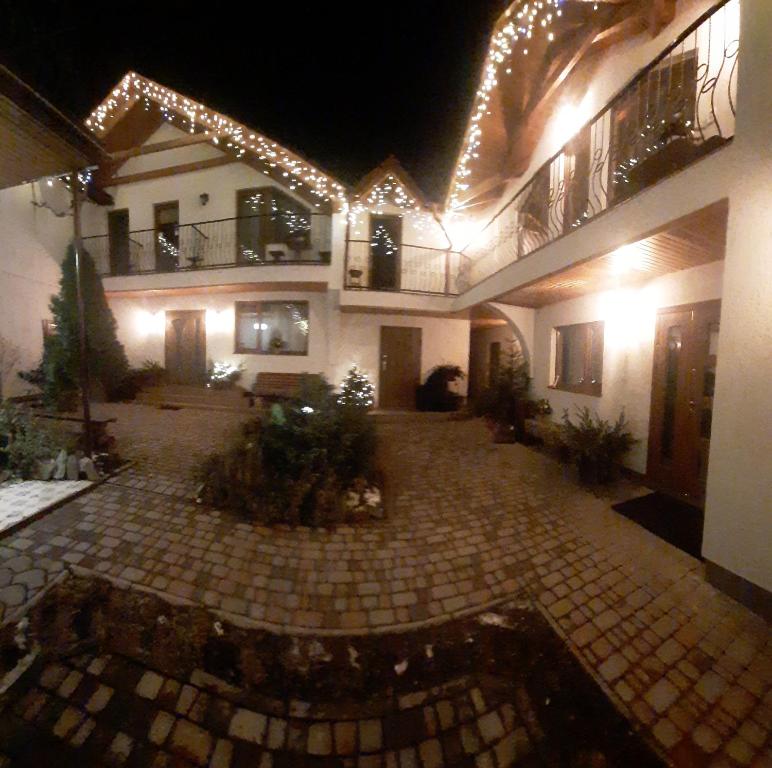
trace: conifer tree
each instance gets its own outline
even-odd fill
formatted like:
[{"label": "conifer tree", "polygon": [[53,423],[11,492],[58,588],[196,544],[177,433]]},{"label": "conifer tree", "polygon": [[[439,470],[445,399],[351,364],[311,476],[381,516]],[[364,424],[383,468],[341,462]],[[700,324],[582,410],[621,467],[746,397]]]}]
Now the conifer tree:
[{"label": "conifer tree", "polygon": [[355,364],[348,372],[341,385],[341,391],[338,397],[338,403],[341,405],[369,409],[374,403],[374,389],[366,374],[360,371]]},{"label": "conifer tree", "polygon": [[[52,298],[50,306],[55,326],[54,333],[45,340],[43,362],[45,378],[44,394],[48,403],[60,407],[71,406],[79,383],[80,352],[75,257],[74,247],[70,245],[61,266],[60,293]],[[101,279],[89,254],[84,251],[81,256],[81,280],[87,341],[87,354],[90,378],[100,386],[108,400],[121,397],[128,378],[129,368],[125,351],[116,334],[117,325],[106,299]]]}]

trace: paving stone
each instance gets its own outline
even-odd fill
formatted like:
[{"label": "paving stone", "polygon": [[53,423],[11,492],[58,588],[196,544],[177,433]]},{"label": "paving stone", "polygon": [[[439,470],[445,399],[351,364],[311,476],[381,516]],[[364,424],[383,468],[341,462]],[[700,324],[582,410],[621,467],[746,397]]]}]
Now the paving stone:
[{"label": "paving stone", "polygon": [[60,685],[57,691],[58,695],[64,698],[68,698],[73,694],[83,678],[83,674],[76,670],[72,670],[67,675]]},{"label": "paving stone", "polygon": [[78,727],[85,717],[83,713],[73,707],[68,706],[62,713],[54,726],[53,731],[54,735],[61,739],[67,739],[70,734]]},{"label": "paving stone", "polygon": [[443,756],[441,744],[437,739],[431,739],[423,742],[419,745],[419,754],[423,768],[441,768],[443,765]]},{"label": "paving stone", "polygon": [[599,671],[602,677],[610,683],[623,675],[625,671],[629,668],[629,664],[626,658],[620,654],[614,654],[599,666]]},{"label": "paving stone", "polygon": [[265,736],[267,725],[267,717],[263,714],[254,712],[250,710],[240,708],[236,710],[230,724],[229,731],[229,736],[252,742],[256,744],[262,744]]},{"label": "paving stone", "polygon": [[151,724],[148,735],[149,741],[158,746],[162,745],[166,739],[175,721],[174,716],[164,711],[158,711]]},{"label": "paving stone", "polygon": [[352,721],[344,721],[334,723],[334,734],[335,752],[339,755],[353,755],[357,750],[357,743],[356,739],[357,733],[356,723]]},{"label": "paving stone", "polygon": [[131,737],[125,733],[119,732],[114,737],[110,745],[110,753],[117,762],[124,763],[128,758],[131,753],[133,746],[133,741]]},{"label": "paving stone", "polygon": [[140,697],[151,700],[155,699],[162,687],[164,682],[164,678],[155,672],[147,670],[142,676],[136,687],[136,692]]},{"label": "paving stone", "polygon": [[216,744],[210,763],[210,768],[230,768],[233,754],[233,744],[229,741],[225,739],[219,739]]},{"label": "paving stone", "polygon": [[25,601],[26,593],[24,586],[17,584],[13,584],[1,589],[0,590],[0,602],[9,608],[12,608],[20,605]]},{"label": "paving stone", "polygon": [[382,728],[380,719],[372,719],[359,722],[359,742],[360,750],[364,752],[375,752],[380,750],[382,746]]},{"label": "paving stone", "polygon": [[504,736],[505,731],[500,717],[498,711],[492,711],[478,719],[478,726],[482,737],[485,742],[490,745]]},{"label": "paving stone", "polygon": [[679,690],[666,679],[661,679],[646,693],[645,699],[657,713],[663,714],[677,699],[679,694]]},{"label": "paving stone", "polygon": [[309,754],[319,756],[324,756],[332,754],[332,731],[329,723],[313,723],[308,730],[308,736],[307,749]]},{"label": "paving stone", "polygon": [[96,714],[102,711],[107,705],[113,694],[113,689],[110,687],[100,683],[96,689],[85,704],[85,708],[92,714]]},{"label": "paving stone", "polygon": [[192,722],[182,719],[176,721],[169,743],[169,747],[171,751],[200,766],[206,765],[212,746],[212,737],[210,733]]}]

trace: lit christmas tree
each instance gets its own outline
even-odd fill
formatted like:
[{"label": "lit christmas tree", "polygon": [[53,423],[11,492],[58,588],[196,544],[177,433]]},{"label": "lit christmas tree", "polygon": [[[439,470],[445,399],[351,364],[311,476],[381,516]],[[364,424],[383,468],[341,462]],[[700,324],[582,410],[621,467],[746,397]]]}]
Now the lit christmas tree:
[{"label": "lit christmas tree", "polygon": [[356,365],[353,365],[348,372],[341,385],[341,391],[338,397],[338,403],[343,406],[348,406],[368,409],[372,407],[374,403],[374,389],[366,374],[360,371]]}]

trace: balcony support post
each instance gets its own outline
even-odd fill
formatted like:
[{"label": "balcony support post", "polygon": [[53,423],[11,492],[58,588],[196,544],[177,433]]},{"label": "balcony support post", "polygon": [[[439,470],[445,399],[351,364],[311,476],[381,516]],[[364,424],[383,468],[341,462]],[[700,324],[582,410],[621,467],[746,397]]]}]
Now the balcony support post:
[{"label": "balcony support post", "polygon": [[90,406],[90,391],[89,368],[87,354],[87,331],[85,319],[84,301],[82,285],[82,258],[83,250],[81,224],[81,198],[78,170],[72,172],[73,242],[75,265],[76,289],[79,333],[80,381],[83,415],[83,424],[85,448],[85,452],[88,457],[92,457],[93,450],[92,429]]}]

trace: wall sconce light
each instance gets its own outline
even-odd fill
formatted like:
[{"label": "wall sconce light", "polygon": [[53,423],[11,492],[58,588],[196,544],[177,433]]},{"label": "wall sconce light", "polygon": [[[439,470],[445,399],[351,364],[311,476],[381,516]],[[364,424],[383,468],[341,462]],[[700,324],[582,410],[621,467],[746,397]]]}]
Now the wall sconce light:
[{"label": "wall sconce light", "polygon": [[199,197],[201,205],[204,206],[209,202],[209,194],[207,193],[201,193]]}]

